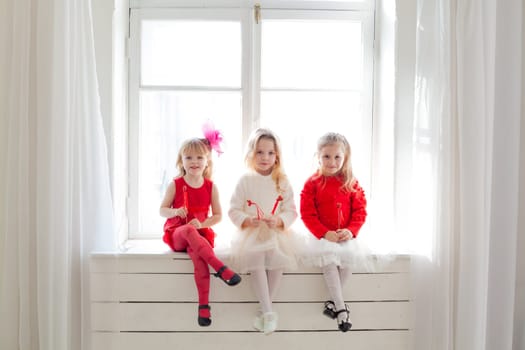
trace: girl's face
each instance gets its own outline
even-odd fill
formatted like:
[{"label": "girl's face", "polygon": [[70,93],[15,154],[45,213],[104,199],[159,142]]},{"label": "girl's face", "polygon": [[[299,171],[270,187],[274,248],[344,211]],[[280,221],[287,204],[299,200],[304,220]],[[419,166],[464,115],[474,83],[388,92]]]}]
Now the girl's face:
[{"label": "girl's face", "polygon": [[182,155],[182,165],[186,173],[187,174],[193,176],[202,176],[202,175],[208,164],[207,157],[205,154],[201,154],[194,151],[190,151]]},{"label": "girl's face", "polygon": [[344,157],[344,152],[342,147],[336,143],[332,145],[327,145],[322,148],[319,153],[319,158],[320,170],[323,176],[333,176],[337,174],[341,169],[343,165]]},{"label": "girl's face", "polygon": [[263,138],[258,141],[256,146],[255,153],[255,157],[254,161],[255,169],[259,174],[263,175],[267,175],[271,174],[272,170],[277,158],[275,147],[273,140]]}]

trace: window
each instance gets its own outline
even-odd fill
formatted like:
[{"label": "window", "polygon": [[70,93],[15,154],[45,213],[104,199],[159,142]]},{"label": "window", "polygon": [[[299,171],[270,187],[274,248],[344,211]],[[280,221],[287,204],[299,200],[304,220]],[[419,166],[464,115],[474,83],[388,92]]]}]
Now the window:
[{"label": "window", "polygon": [[148,1],[137,1],[130,13],[129,148],[129,238],[152,238],[161,236],[164,219],[158,215],[158,208],[166,187],[176,174],[175,161],[179,146],[186,138],[203,135],[200,129],[204,121],[211,120],[225,135],[225,153],[219,157],[215,156],[214,180],[220,189],[223,211],[227,210],[232,189],[244,167],[244,145],[251,131],[258,126],[268,127],[276,132],[282,141],[284,165],[292,183],[297,198],[304,181],[315,169],[314,156],[317,139],[326,131],[339,131],[347,136],[352,147],[352,159],[355,172],[368,194],[372,183],[373,95],[373,28],[374,10],[372,1],[350,1],[332,2],[298,1],[286,2],[301,8],[266,8],[263,1],[260,16],[254,15],[255,8],[152,8],[144,5]]}]

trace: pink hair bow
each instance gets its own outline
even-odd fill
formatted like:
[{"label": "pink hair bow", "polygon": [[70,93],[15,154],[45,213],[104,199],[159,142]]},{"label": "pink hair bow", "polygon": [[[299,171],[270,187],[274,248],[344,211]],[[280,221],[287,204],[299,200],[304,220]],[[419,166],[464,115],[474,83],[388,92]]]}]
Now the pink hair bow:
[{"label": "pink hair bow", "polygon": [[223,140],[223,137],[221,132],[215,128],[212,122],[208,121],[203,125],[202,130],[206,139],[207,139],[209,143],[211,148],[216,151],[218,155],[222,154],[223,152],[221,148],[220,144]]}]

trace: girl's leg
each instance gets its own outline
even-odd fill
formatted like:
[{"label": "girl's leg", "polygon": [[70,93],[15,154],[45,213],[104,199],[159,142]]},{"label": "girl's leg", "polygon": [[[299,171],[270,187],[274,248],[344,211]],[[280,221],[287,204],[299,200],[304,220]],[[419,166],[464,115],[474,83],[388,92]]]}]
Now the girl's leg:
[{"label": "girl's leg", "polygon": [[194,264],[194,278],[198,293],[199,306],[198,313],[198,321],[199,325],[204,326],[209,326],[211,323],[211,315],[209,305],[210,275],[208,264],[202,258],[195,254],[191,247],[188,247],[187,251]]},{"label": "girl's leg", "polygon": [[250,272],[252,284],[252,286],[259,301],[261,309],[254,321],[254,327],[258,330],[264,332],[265,334],[269,334],[273,332],[277,329],[277,314],[272,311],[272,302],[270,296],[267,273],[263,266],[263,268],[257,269]]},{"label": "girl's leg", "polygon": [[349,313],[344,302],[341,281],[338,268],[335,264],[331,264],[323,267],[323,274],[326,284],[327,288],[332,299],[335,305],[336,315],[337,320],[339,328],[341,331],[345,332],[349,330],[351,326],[351,323],[349,317]]},{"label": "girl's leg", "polygon": [[335,264],[331,264],[323,267],[323,274],[327,288],[329,292],[330,296],[334,303],[337,311],[345,308],[340,278],[338,268]]},{"label": "girl's leg", "polygon": [[250,271],[250,278],[252,287],[260,304],[263,313],[271,312],[272,310],[267,274],[264,265],[264,252],[259,252],[257,253],[253,253],[252,259],[258,267],[257,269]]},{"label": "girl's leg", "polygon": [[[264,252],[255,253],[253,257],[255,264],[258,268],[250,272],[250,279],[261,308],[261,312],[256,316],[253,324],[256,329],[264,332],[264,334],[269,334],[273,332],[277,329],[277,313],[272,311],[272,302],[269,283],[269,277],[264,266]],[[272,281],[273,287],[277,287],[280,277],[278,273],[274,272],[268,273],[273,276]]]},{"label": "girl's leg", "polygon": [[198,293],[199,304],[204,305],[208,304],[209,300],[210,280],[210,274],[209,270],[208,265],[205,260],[200,257],[193,252],[191,248],[188,248],[188,253],[193,262],[194,266],[194,279],[197,287]]},{"label": "girl's leg", "polygon": [[256,295],[258,299],[263,313],[270,312],[272,311],[272,306],[269,292],[267,276],[266,271],[262,268],[256,270],[250,271],[252,286]]},{"label": "girl's leg", "polygon": [[217,258],[209,242],[202,236],[199,233],[195,227],[191,225],[184,225],[176,228],[172,236],[172,241],[176,249],[181,251],[191,249],[194,253],[201,258],[217,272],[221,270],[220,275],[224,280],[229,281],[236,274],[231,270],[227,268],[221,269],[225,266],[224,263]]},{"label": "girl's leg", "polygon": [[348,268],[339,267],[339,273],[341,285],[343,288],[344,290],[344,286],[346,285],[346,283],[351,275],[351,270],[352,269]]},{"label": "girl's leg", "polygon": [[254,321],[254,327],[259,330],[264,332],[265,334],[269,334],[273,332],[277,329],[277,314],[272,311],[272,303],[267,272],[264,265],[264,252],[256,253],[253,258],[256,262],[257,269],[250,271],[252,286],[260,304],[261,309],[261,313],[257,315]]},{"label": "girl's leg", "polygon": [[283,269],[277,269],[275,270],[270,270],[267,272],[268,278],[268,283],[270,300],[273,301],[283,276]]}]

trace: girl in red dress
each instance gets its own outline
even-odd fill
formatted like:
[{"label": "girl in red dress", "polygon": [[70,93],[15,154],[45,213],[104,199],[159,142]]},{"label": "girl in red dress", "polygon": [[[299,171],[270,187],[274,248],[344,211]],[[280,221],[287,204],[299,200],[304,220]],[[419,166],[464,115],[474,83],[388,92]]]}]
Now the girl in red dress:
[{"label": "girl in red dress", "polygon": [[[194,277],[198,293],[199,304],[198,311],[198,325],[208,327],[211,323],[211,314],[209,304],[210,275],[209,265],[216,271],[215,275],[231,286],[238,284],[241,280],[240,276],[230,269],[216,257],[213,250],[215,234],[211,227],[221,220],[222,215],[217,188],[210,179],[212,174],[212,165],[211,152],[214,142],[208,137],[204,139],[195,138],[186,141],[180,149],[177,160],[177,164],[180,174],[169,184],[160,208],[160,215],[167,218],[164,227],[163,241],[170,246],[173,251],[181,252],[186,251],[194,264]],[[212,215],[209,216],[210,206]]]},{"label": "girl in red dress", "polygon": [[343,287],[351,273],[351,268],[361,264],[366,261],[367,249],[356,239],[367,215],[365,193],[353,175],[350,158],[350,146],[343,134],[329,133],[321,137],[318,143],[317,153],[319,164],[318,171],[307,180],[301,193],[300,210],[302,220],[312,235],[308,241],[307,252],[302,262],[306,265],[321,267],[331,299],[326,302],[323,314],[337,320],[338,328],[344,332],[348,331],[352,325],[350,321],[348,306],[344,303],[343,294]]}]

